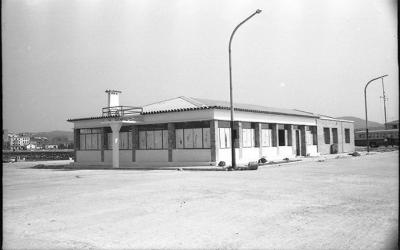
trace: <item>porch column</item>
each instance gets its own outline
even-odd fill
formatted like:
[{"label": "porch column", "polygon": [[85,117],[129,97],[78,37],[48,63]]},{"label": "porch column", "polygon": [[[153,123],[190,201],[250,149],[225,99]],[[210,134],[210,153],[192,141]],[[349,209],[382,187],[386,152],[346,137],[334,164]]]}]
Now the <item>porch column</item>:
[{"label": "porch column", "polygon": [[218,121],[216,120],[212,120],[210,123],[210,135],[211,153],[211,161],[213,162],[219,163],[215,162],[219,159],[219,134]]},{"label": "porch column", "polygon": [[173,150],[176,146],[176,141],[175,128],[175,124],[173,123],[168,123],[168,162],[172,162],[173,160]]},{"label": "porch column", "polygon": [[255,123],[255,128],[254,132],[255,140],[255,147],[258,147],[259,149],[259,157],[261,160],[262,154],[262,130],[261,123]]},{"label": "porch column", "polygon": [[306,144],[306,138],[305,129],[305,125],[300,125],[302,126],[299,126],[300,131],[301,145],[301,150],[300,154],[303,156],[306,156],[307,155]]},{"label": "porch column", "polygon": [[105,139],[106,135],[107,137],[106,128],[103,128],[102,131],[100,138],[101,138],[100,144],[101,154],[101,162],[104,162],[104,153],[105,145],[106,137]]},{"label": "porch column", "polygon": [[[238,163],[241,158],[242,160],[243,156],[243,139],[242,141],[243,135],[242,126],[242,122],[235,122],[234,125],[234,130],[235,130],[237,134],[235,135],[237,136],[234,141],[234,145],[233,145],[236,151],[236,148],[239,149],[235,152],[239,152],[235,154],[236,158],[236,163]],[[234,136],[234,133],[232,129],[231,134],[231,136]]]},{"label": "porch column", "polygon": [[296,130],[292,124],[291,126],[291,138],[290,136],[292,143],[292,152],[295,156],[296,154],[296,146],[297,148],[296,143],[297,143],[296,138]]},{"label": "porch column", "polygon": [[[74,150],[75,162],[78,162],[77,155],[77,150],[81,149],[80,148],[80,129],[74,129]],[[12,143],[9,144],[12,145]]]},{"label": "porch column", "polygon": [[270,127],[272,131],[271,130],[272,136],[272,146],[274,147],[278,147],[279,143],[278,142],[278,124],[270,124]]},{"label": "porch column", "polygon": [[113,168],[119,168],[119,132],[122,125],[121,121],[116,123],[111,123],[110,126],[112,130],[113,147],[113,158],[112,160]]},{"label": "porch column", "polygon": [[135,162],[136,160],[136,151],[139,147],[139,131],[138,126],[132,126],[131,130],[132,134],[132,162]]}]

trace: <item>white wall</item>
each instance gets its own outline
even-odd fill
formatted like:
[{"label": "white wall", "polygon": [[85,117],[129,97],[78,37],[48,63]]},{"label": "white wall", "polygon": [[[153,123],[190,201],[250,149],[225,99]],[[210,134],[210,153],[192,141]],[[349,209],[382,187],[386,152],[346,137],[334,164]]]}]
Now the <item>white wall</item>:
[{"label": "white wall", "polygon": [[241,148],[238,155],[239,157],[237,162],[246,164],[253,161],[257,161],[260,159],[259,152],[259,148],[251,147],[253,148]]},{"label": "white wall", "polygon": [[168,162],[168,150],[137,150],[135,151],[136,155],[136,162]]},{"label": "white wall", "polygon": [[268,161],[271,160],[275,160],[279,159],[278,152],[278,148],[276,147],[262,147],[262,156],[265,157]]},{"label": "white wall", "polygon": [[280,160],[284,159],[285,158],[293,158],[296,156],[293,153],[292,146],[279,146],[278,149],[278,156]]},{"label": "white wall", "polygon": [[172,150],[172,158],[173,162],[210,162],[211,160],[211,150],[209,149],[176,149]]},{"label": "white wall", "polygon": [[77,156],[76,162],[82,162],[86,163],[91,162],[100,162],[101,160],[101,151],[99,150],[92,150],[88,151],[76,151],[76,158]]},{"label": "white wall", "polygon": [[[236,163],[239,164],[247,164],[252,161],[258,161],[260,157],[259,156],[259,148],[242,148],[240,152],[240,149],[236,148],[235,150],[236,158]],[[219,149],[217,163],[220,161],[225,161],[227,165],[231,165],[231,150],[232,149],[229,148],[225,149]]]},{"label": "white wall", "polygon": [[309,154],[311,156],[317,156],[320,154],[317,151],[317,145],[307,145],[306,148],[307,154]]}]

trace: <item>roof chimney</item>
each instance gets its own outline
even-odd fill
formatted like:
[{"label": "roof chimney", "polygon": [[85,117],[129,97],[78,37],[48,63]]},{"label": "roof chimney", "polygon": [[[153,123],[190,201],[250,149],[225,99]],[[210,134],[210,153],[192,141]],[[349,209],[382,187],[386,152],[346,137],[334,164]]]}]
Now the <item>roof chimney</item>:
[{"label": "roof chimney", "polygon": [[105,92],[107,93],[108,101],[108,107],[111,107],[120,106],[119,101],[119,95],[121,92],[122,91],[114,90],[106,90]]}]

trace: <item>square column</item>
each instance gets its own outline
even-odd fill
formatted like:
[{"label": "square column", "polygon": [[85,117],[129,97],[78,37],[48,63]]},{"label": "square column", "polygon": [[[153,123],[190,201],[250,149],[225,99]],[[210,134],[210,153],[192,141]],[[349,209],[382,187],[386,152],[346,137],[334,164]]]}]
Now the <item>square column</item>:
[{"label": "square column", "polygon": [[301,145],[301,150],[300,154],[303,156],[306,156],[307,155],[306,144],[306,138],[305,127],[306,126],[302,125],[300,126],[299,127],[300,131]]},{"label": "square column", "polygon": [[255,128],[254,132],[255,140],[255,147],[258,147],[259,149],[259,158],[263,157],[262,156],[262,127],[261,123],[255,123]]},{"label": "square column", "polygon": [[168,162],[172,162],[173,160],[173,150],[176,146],[176,141],[175,128],[175,124],[173,123],[168,123]]},{"label": "square column", "polygon": [[[236,122],[235,121],[233,130],[235,130],[237,134],[236,133],[236,137],[234,141],[234,147],[237,148],[242,148],[242,130],[242,123],[240,122]],[[232,130],[231,135],[232,136],[234,136],[235,133]]]},{"label": "square column", "polygon": [[106,139],[105,139],[107,135],[106,130],[106,128],[103,128],[101,133],[100,140],[101,157],[101,162],[104,162],[104,151]]},{"label": "square column", "polygon": [[287,146],[293,146],[293,140],[292,135],[293,129],[292,131],[293,126],[288,124],[287,124],[285,125],[284,126],[285,130],[287,130],[288,144]]},{"label": "square column", "polygon": [[[80,129],[74,129],[74,150],[75,162],[78,162],[77,155],[77,150],[80,149]],[[13,144],[11,143],[10,143],[11,145]]]},{"label": "square column", "polygon": [[272,136],[272,146],[274,147],[278,147],[279,143],[278,142],[278,124],[270,124],[270,127],[272,131],[271,130]]},{"label": "square column", "polygon": [[112,147],[112,156],[113,154],[112,160],[113,168],[119,168],[119,132],[122,125],[122,122],[114,122],[116,123],[111,123],[110,126],[112,130],[112,138],[113,142]]},{"label": "square column", "polygon": [[135,162],[136,160],[136,151],[139,147],[139,131],[138,126],[132,126],[131,130],[132,134],[132,162]]},{"label": "square column", "polygon": [[217,120],[214,120],[210,121],[210,133],[211,159],[212,162],[216,162],[219,157],[219,133],[218,122]]}]

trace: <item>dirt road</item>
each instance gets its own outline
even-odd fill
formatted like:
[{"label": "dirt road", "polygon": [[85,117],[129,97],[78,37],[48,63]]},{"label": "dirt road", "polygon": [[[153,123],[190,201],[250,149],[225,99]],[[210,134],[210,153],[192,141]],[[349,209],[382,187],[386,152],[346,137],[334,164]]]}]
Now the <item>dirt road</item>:
[{"label": "dirt road", "polygon": [[262,166],[258,171],[183,171],[161,170],[148,171],[130,170],[78,170],[74,171],[39,169],[29,169],[30,163],[3,164],[3,249],[53,249],[57,248],[92,249],[194,249],[387,249],[397,240],[399,183],[398,151],[351,158],[333,159],[322,162],[311,161],[271,167]]}]

